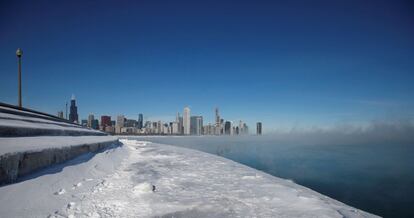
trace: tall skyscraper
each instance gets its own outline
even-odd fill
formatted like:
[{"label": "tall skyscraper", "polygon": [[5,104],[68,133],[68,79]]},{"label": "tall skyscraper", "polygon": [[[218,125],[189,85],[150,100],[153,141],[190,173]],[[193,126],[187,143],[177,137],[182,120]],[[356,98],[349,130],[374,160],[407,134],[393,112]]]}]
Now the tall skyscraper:
[{"label": "tall skyscraper", "polygon": [[92,128],[92,127],[94,120],[94,115],[92,114],[91,113],[88,117],[88,122],[87,126],[90,128]]},{"label": "tall skyscraper", "polygon": [[116,126],[119,127],[124,127],[125,125],[125,119],[124,115],[118,115],[117,118]]},{"label": "tall skyscraper", "polygon": [[138,127],[137,125],[138,129],[142,129],[143,127],[143,115],[141,112],[138,116]]},{"label": "tall skyscraper", "polygon": [[73,94],[71,98],[70,112],[69,117],[69,121],[75,123],[79,123],[77,109],[75,96]]},{"label": "tall skyscraper", "polygon": [[257,129],[256,133],[257,135],[261,135],[262,133],[262,123],[261,122],[257,122]]},{"label": "tall skyscraper", "polygon": [[183,129],[183,117],[179,115],[181,114],[177,113],[176,121],[178,124],[178,134],[183,134],[184,130]]},{"label": "tall skyscraper", "polygon": [[203,121],[203,117],[201,116],[191,116],[190,121],[190,131],[191,135],[201,135],[202,133]]},{"label": "tall skyscraper", "polygon": [[232,131],[231,128],[232,130],[232,125],[230,121],[226,121],[224,127],[224,134],[226,135],[230,135]]},{"label": "tall skyscraper", "polygon": [[244,134],[248,135],[246,134],[249,134],[249,130],[247,124],[245,123],[243,124]]},{"label": "tall skyscraper", "polygon": [[215,119],[216,125],[219,125],[220,123],[220,119],[219,110],[217,107],[215,110]]},{"label": "tall skyscraper", "polygon": [[190,133],[190,109],[189,107],[185,107],[184,109],[183,116],[183,121],[184,133],[185,135],[189,135]]}]

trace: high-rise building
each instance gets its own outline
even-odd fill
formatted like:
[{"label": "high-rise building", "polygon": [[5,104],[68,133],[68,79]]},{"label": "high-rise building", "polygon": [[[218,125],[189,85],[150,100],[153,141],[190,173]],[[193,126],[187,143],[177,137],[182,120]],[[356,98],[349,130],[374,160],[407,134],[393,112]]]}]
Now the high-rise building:
[{"label": "high-rise building", "polygon": [[88,125],[88,120],[84,119],[81,120],[81,125],[85,127]]},{"label": "high-rise building", "polygon": [[178,133],[179,135],[179,126],[178,122],[172,122],[171,125],[171,134],[177,135]]},{"label": "high-rise building", "polygon": [[239,134],[243,134],[244,132],[243,125],[243,121],[241,120],[239,120],[239,126],[238,124],[239,130]]},{"label": "high-rise building", "polygon": [[98,119],[93,119],[92,123],[91,128],[95,129],[99,129],[99,123]]},{"label": "high-rise building", "polygon": [[184,130],[182,129],[184,128],[183,125],[183,117],[179,115],[181,114],[177,113],[176,121],[178,124],[178,134],[183,134]]},{"label": "high-rise building", "polygon": [[219,110],[217,107],[215,110],[215,119],[216,125],[219,125],[220,123],[220,119]]},{"label": "high-rise building", "polygon": [[203,117],[201,116],[191,116],[190,121],[190,134],[193,135],[201,135],[202,133],[203,121]]},{"label": "high-rise building", "polygon": [[87,126],[90,128],[92,128],[92,127],[94,120],[94,115],[93,114],[89,114],[88,118],[88,122]]},{"label": "high-rise building", "polygon": [[215,133],[216,135],[220,135],[221,133],[221,121],[219,113],[219,109],[217,107],[215,110]]},{"label": "high-rise building", "polygon": [[190,133],[190,109],[189,107],[185,107],[183,113],[183,125],[184,133],[185,135],[189,135]]},{"label": "high-rise building", "polygon": [[141,112],[138,116],[138,124],[137,128],[140,129],[144,128],[143,127],[143,115]]},{"label": "high-rise building", "polygon": [[101,125],[105,130],[105,127],[113,125],[111,123],[111,117],[109,116],[104,115],[102,116],[101,117]]},{"label": "high-rise building", "polygon": [[249,134],[249,130],[247,125],[245,122],[243,125],[243,128],[244,134],[247,134],[245,135]]},{"label": "high-rise building", "polygon": [[120,134],[122,131],[122,129],[125,125],[125,119],[124,115],[118,115],[117,118],[115,128],[115,132],[116,134]]},{"label": "high-rise building", "polygon": [[257,122],[257,123],[256,127],[257,125],[256,134],[258,135],[262,135],[262,123],[261,122]]},{"label": "high-rise building", "polygon": [[71,98],[70,112],[69,117],[69,121],[75,123],[79,123],[77,109],[75,96],[73,94]]},{"label": "high-rise building", "polygon": [[118,127],[122,127],[121,128],[125,126],[125,119],[124,115],[118,115],[117,118],[116,126]]},{"label": "high-rise building", "polygon": [[136,120],[132,119],[125,119],[124,123],[124,127],[136,127],[138,126],[138,122]]},{"label": "high-rise building", "polygon": [[230,129],[232,129],[232,125],[230,121],[226,121],[224,125],[224,134],[227,135],[231,135],[232,130]]}]

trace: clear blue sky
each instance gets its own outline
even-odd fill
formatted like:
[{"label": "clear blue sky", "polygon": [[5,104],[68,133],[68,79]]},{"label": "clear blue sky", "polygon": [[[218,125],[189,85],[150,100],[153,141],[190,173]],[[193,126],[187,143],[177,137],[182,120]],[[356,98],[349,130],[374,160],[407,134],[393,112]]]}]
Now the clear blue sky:
[{"label": "clear blue sky", "polygon": [[202,114],[206,122],[213,121],[214,107],[218,106],[224,118],[230,120],[246,120],[251,127],[257,121],[262,121],[267,129],[279,129],[310,125],[327,126],[344,122],[361,123],[381,119],[414,119],[414,5],[411,0],[403,1],[352,0],[342,1],[190,1],[82,1],[69,0],[57,1],[22,1],[0,1],[0,101],[15,104],[17,100],[17,62],[14,51],[20,46],[23,50],[23,105],[54,114],[59,110],[63,110],[72,93],[76,95],[81,118],[86,118],[89,113],[114,115],[121,114],[137,119],[138,113],[153,119],[172,117],[185,106],[190,105],[193,114]]}]

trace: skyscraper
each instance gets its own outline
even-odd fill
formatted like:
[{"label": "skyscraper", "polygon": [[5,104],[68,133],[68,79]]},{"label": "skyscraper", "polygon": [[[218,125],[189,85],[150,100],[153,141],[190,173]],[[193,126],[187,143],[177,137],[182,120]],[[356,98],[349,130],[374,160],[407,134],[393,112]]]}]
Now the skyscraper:
[{"label": "skyscraper", "polygon": [[220,123],[220,119],[219,110],[217,107],[215,110],[215,119],[216,125],[219,125]]},{"label": "skyscraper", "polygon": [[143,127],[143,115],[141,112],[138,116],[138,124],[137,128],[140,129],[144,128]]},{"label": "skyscraper", "polygon": [[256,134],[259,135],[263,134],[262,133],[262,123],[261,122],[257,122],[257,130]]},{"label": "skyscraper", "polygon": [[179,115],[181,114],[177,113],[176,121],[178,124],[178,134],[183,134],[183,117]]},{"label": "skyscraper", "polygon": [[116,126],[121,128],[125,126],[125,119],[124,115],[118,115],[117,118]]},{"label": "skyscraper", "polygon": [[218,106],[215,110],[215,133],[216,135],[220,135],[221,133],[221,124],[220,120],[221,121],[219,113],[219,111]]},{"label": "skyscraper", "polygon": [[224,127],[224,134],[226,135],[230,135],[231,133],[232,125],[230,121],[226,121]]},{"label": "skyscraper", "polygon": [[190,121],[191,119],[190,126],[190,131],[191,135],[201,135],[202,133],[203,121],[203,117],[201,116],[191,116]]},{"label": "skyscraper", "polygon": [[92,114],[91,113],[88,117],[88,122],[87,126],[90,128],[92,128],[94,120],[94,115]]},{"label": "skyscraper", "polygon": [[92,124],[91,128],[95,129],[99,129],[99,123],[98,119],[94,119],[92,122]]},{"label": "skyscraper", "polygon": [[74,95],[72,95],[71,99],[70,112],[69,117],[69,121],[75,123],[79,123],[78,118],[77,108],[76,104],[76,100]]},{"label": "skyscraper", "polygon": [[190,109],[189,107],[185,107],[184,109],[183,116],[183,121],[184,133],[185,135],[189,135],[190,133]]},{"label": "skyscraper", "polygon": [[115,132],[116,134],[120,134],[121,133],[121,129],[124,127],[125,123],[125,119],[124,115],[119,115],[118,114],[117,119],[115,127]]}]

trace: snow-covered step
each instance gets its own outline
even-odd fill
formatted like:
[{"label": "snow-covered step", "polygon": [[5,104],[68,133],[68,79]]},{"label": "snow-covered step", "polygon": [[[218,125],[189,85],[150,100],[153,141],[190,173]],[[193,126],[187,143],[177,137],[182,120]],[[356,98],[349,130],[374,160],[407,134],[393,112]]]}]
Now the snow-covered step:
[{"label": "snow-covered step", "polygon": [[19,108],[12,105],[8,105],[0,102],[0,137],[17,137],[40,136],[71,136],[94,135],[107,135],[106,133],[96,130],[84,127],[78,124],[72,123],[67,120],[59,118],[55,116],[25,108]]}]

